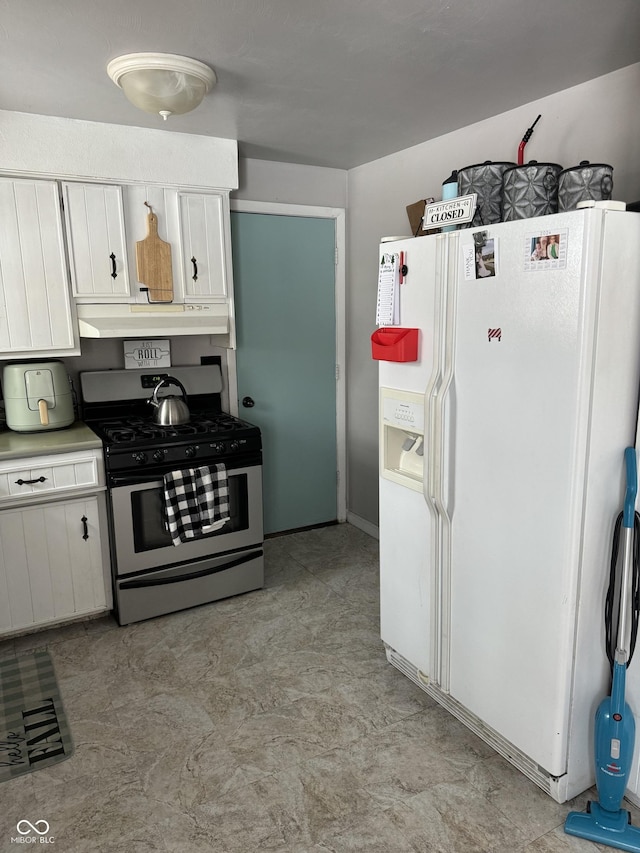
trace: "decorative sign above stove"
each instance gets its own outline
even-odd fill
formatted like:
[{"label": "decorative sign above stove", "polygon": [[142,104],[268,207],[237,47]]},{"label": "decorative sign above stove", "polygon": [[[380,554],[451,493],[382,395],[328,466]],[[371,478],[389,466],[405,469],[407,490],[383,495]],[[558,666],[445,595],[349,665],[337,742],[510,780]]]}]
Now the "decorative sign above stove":
[{"label": "decorative sign above stove", "polygon": [[124,361],[126,369],[171,367],[170,351],[170,339],[160,339],[142,340],[124,340]]}]

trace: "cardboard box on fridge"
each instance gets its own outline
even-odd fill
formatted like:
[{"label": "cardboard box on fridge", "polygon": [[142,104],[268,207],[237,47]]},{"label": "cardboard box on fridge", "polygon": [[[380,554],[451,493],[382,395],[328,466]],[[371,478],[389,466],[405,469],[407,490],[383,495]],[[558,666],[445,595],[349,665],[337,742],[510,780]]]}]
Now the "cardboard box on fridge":
[{"label": "cardboard box on fridge", "polygon": [[430,197],[416,202],[407,206],[406,208],[411,230],[412,236],[420,236],[429,234],[438,233],[440,229],[422,230],[422,222],[425,210],[425,206],[435,201],[434,197]]}]

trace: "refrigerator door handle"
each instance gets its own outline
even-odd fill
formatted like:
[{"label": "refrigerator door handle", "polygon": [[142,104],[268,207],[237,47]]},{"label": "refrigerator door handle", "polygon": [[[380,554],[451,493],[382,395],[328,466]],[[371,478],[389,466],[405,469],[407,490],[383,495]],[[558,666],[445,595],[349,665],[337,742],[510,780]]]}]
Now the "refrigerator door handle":
[{"label": "refrigerator door handle", "polygon": [[436,246],[436,296],[434,308],[435,317],[433,347],[433,367],[431,376],[425,392],[425,453],[424,458],[423,495],[433,517],[437,518],[438,512],[436,501],[438,484],[435,473],[437,465],[437,445],[436,402],[442,382],[442,371],[444,340],[443,328],[446,305],[446,288],[443,282],[443,278],[446,272],[446,241],[440,237]]},{"label": "refrigerator door handle", "polygon": [[447,478],[450,489],[452,472],[448,470],[445,457],[448,453],[451,441],[445,438],[446,407],[449,402],[449,431],[453,426],[453,395],[450,395],[454,374],[457,298],[457,240],[454,240],[452,249],[447,244],[443,253],[445,258],[439,258],[438,270],[451,271],[445,282],[438,275],[436,314],[438,318],[434,340],[434,370],[425,394],[425,429],[427,433],[427,452],[425,456],[426,475],[423,488],[425,499],[432,510],[449,520],[449,509],[445,492]]},{"label": "refrigerator door handle", "polygon": [[448,548],[447,520],[442,511],[443,505],[442,465],[443,393],[446,397],[447,354],[449,303],[448,275],[450,247],[448,236],[443,235],[436,238],[436,243],[433,361],[433,369],[425,394],[425,452],[423,486],[424,497],[431,515],[431,564],[430,583],[431,587],[430,644],[430,680],[444,690],[448,690],[449,678],[449,656],[447,635],[443,631],[443,626],[448,626],[450,621],[442,605],[448,606],[448,598],[444,594],[443,583],[448,588],[447,575],[443,574],[443,566],[448,562],[443,549]]},{"label": "refrigerator door handle", "polygon": [[451,391],[453,385],[455,358],[458,267],[458,235],[449,235],[446,246],[445,263],[442,268],[447,274],[440,288],[442,309],[440,316],[444,333],[440,343],[439,382],[430,396],[429,405],[430,451],[429,490],[436,517],[434,544],[435,570],[432,589],[433,599],[433,624],[436,629],[432,635],[433,665],[432,669],[441,690],[448,694],[450,685],[451,590],[451,540],[452,536],[451,509],[453,502],[452,439],[451,432],[455,426],[454,408],[455,398]]},{"label": "refrigerator door handle", "polygon": [[[450,524],[450,508],[449,501],[452,497],[451,493],[453,478],[451,448],[452,442],[451,431],[454,425],[454,396],[452,390],[454,380],[457,302],[457,280],[458,276],[457,253],[455,248],[450,252],[453,256],[449,263],[448,296],[446,303],[444,349],[444,359],[441,386],[435,402],[435,429],[434,451],[438,462],[434,476],[434,495],[438,510],[442,516]],[[453,246],[457,248],[457,238]],[[447,404],[449,407],[447,420]],[[449,499],[445,493],[449,491]]]},{"label": "refrigerator door handle", "polygon": [[435,414],[437,394],[435,387],[425,398],[425,428],[427,432],[426,449],[424,460],[427,475],[423,477],[423,489],[425,500],[431,512],[437,514],[438,510],[436,503],[438,483],[435,475],[437,455],[437,448],[436,435],[437,431]]}]

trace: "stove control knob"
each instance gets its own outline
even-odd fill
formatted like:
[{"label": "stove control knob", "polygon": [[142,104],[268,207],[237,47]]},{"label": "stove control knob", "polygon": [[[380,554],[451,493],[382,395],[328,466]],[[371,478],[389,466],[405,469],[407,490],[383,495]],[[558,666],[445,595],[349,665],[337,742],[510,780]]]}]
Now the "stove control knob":
[{"label": "stove control knob", "polygon": [[238,441],[234,440],[233,439],[230,443],[229,447],[230,451],[235,452],[239,450],[239,445]]},{"label": "stove control knob", "polygon": [[162,450],[158,449],[158,450],[154,451],[153,456],[154,461],[159,462],[165,461],[164,460],[164,453]]},{"label": "stove control knob", "polygon": [[215,442],[213,445],[213,450],[217,453],[219,454],[224,453],[225,449],[225,444],[222,442]]},{"label": "stove control knob", "polygon": [[196,456],[197,451],[195,446],[187,446],[185,449],[185,456],[189,458],[192,458]]},{"label": "stove control knob", "polygon": [[137,452],[133,454],[133,459],[136,463],[141,464],[145,464],[147,460],[147,454],[143,452]]}]

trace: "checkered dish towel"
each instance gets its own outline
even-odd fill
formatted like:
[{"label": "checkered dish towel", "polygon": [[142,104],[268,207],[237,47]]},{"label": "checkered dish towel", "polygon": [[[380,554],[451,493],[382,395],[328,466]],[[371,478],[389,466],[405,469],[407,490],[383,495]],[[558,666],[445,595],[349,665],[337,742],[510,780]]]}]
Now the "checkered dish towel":
[{"label": "checkered dish towel", "polygon": [[175,546],[197,538],[222,526],[229,518],[229,496],[228,481],[225,464],[218,463],[212,466],[168,472],[164,477],[164,498],[166,521],[166,527]]}]

